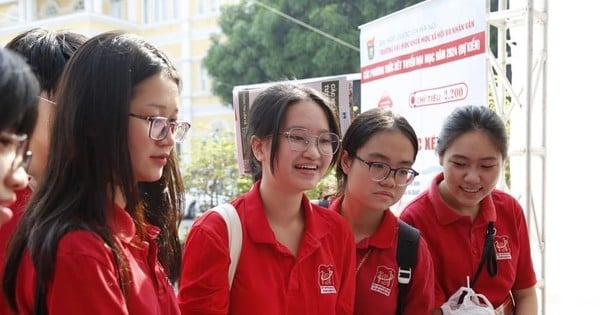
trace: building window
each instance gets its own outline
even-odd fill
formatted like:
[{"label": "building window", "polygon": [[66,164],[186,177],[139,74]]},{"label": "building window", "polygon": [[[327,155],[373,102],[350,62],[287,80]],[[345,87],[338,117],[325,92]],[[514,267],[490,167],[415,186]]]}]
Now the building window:
[{"label": "building window", "polygon": [[163,0],[155,0],[154,17],[154,21],[157,22],[163,21],[166,20],[165,14],[166,16],[166,8],[165,4]]},{"label": "building window", "polygon": [[144,21],[145,23],[149,23],[149,0],[144,0],[143,8],[144,14]]},{"label": "building window", "polygon": [[118,18],[123,18],[125,9],[124,6],[125,5],[124,1],[120,0],[110,0],[109,5],[109,12],[110,16]]},{"label": "building window", "polygon": [[53,17],[58,16],[59,12],[59,7],[56,1],[50,1],[46,3],[45,12],[44,10],[45,17]]},{"label": "building window", "polygon": [[209,0],[210,2],[210,12],[213,13],[217,12],[219,11],[220,1],[218,0]]},{"label": "building window", "polygon": [[198,11],[199,15],[202,15],[206,13],[205,11],[205,7],[204,0],[199,0],[197,1]]},{"label": "building window", "polygon": [[172,0],[172,15],[173,19],[178,19],[179,17],[179,0]]},{"label": "building window", "polygon": [[79,0],[75,3],[74,7],[74,11],[84,11],[85,9],[85,4],[83,0]]},{"label": "building window", "polygon": [[203,61],[202,59],[199,63],[198,82],[198,91],[201,93],[207,93],[209,89],[208,77],[208,73],[206,69],[203,65]]}]

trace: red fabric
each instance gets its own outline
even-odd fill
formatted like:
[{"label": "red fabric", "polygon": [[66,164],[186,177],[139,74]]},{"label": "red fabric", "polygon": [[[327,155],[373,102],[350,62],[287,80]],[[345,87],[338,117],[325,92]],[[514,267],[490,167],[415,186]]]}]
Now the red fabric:
[{"label": "red fabric", "polygon": [[[10,221],[9,221],[0,227],[0,282],[4,274],[4,266],[9,242],[25,210],[27,203],[31,196],[32,192],[30,188],[26,187],[25,189],[16,192],[17,198],[14,204],[10,206],[10,207],[13,212],[13,216]],[[1,284],[0,287],[0,314],[10,314],[6,299]]]},{"label": "red fabric", "polygon": [[[155,239],[159,231],[157,227],[149,226],[148,231],[153,239],[149,242],[139,240],[135,234],[135,227],[130,215],[115,205],[115,240],[124,252],[130,269],[131,281],[127,297],[123,295],[119,285],[115,259],[111,251],[98,235],[82,230],[69,232],[60,239],[58,246],[53,280],[50,284],[46,301],[49,314],[84,314],[89,315],[104,314],[108,315],[123,314],[137,314],[141,315],[156,314],[179,314],[173,290],[157,259]],[[31,258],[27,252],[19,268],[16,292],[19,314],[31,314],[34,302],[35,275]]]},{"label": "red fabric", "polygon": [[[304,195],[303,202],[305,221],[304,234],[296,257],[276,240],[265,215],[259,192],[259,182],[250,191],[232,202],[239,214],[243,232],[243,241],[241,253],[231,292],[228,286],[228,270],[230,262],[228,247],[228,238],[224,221],[217,213],[209,212],[198,219],[192,226],[185,245],[180,287],[178,299],[182,314],[242,314],[246,315],[259,314],[316,315],[351,314],[354,305],[355,259],[352,232],[342,217],[335,213],[314,205]],[[321,276],[332,271],[331,281],[321,280]]]},{"label": "red fabric", "polygon": [[[398,269],[397,256],[397,242],[399,231],[398,221],[391,211],[387,210],[384,214],[384,218],[376,232],[371,237],[361,240],[356,246],[356,257],[357,265],[362,264],[357,272],[355,315],[368,314],[396,315],[398,292],[397,273]],[[404,303],[404,314],[431,314],[434,304],[434,271],[431,256],[426,241],[421,237],[417,254],[417,262],[412,271],[412,276]],[[329,207],[340,214],[342,198],[336,198]]]},{"label": "red fabric", "polygon": [[436,280],[436,307],[440,307],[448,298],[462,286],[466,286],[467,276],[473,279],[481,258],[488,221],[495,221],[496,236],[494,240],[498,265],[498,274],[492,278],[484,267],[474,288],[477,293],[484,294],[496,308],[501,305],[511,290],[525,289],[536,285],[536,279],[531,256],[527,226],[522,209],[516,200],[506,193],[496,190],[481,202],[479,213],[473,222],[466,216],[459,215],[442,200],[437,186],[443,178],[443,174],[439,174],[433,180],[430,187],[405,207],[400,216],[406,222],[420,229],[423,236],[429,244],[435,268]]},{"label": "red fabric", "polygon": [[10,207],[13,212],[13,216],[10,220],[0,227],[0,261],[3,265],[5,260],[6,250],[10,239],[16,228],[17,224],[22,216],[28,201],[32,193],[32,192],[28,186],[24,189],[16,192],[17,198],[14,204],[10,206]]}]

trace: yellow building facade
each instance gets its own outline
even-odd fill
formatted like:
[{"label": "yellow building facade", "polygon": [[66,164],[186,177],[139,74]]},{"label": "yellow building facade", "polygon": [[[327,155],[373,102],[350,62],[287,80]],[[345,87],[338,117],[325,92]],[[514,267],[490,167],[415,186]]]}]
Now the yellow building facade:
[{"label": "yellow building facade", "polygon": [[4,45],[18,34],[34,27],[41,27],[57,30],[68,30],[91,36],[110,30],[123,30],[138,34],[165,51],[175,64],[181,75],[183,83],[181,98],[180,118],[192,122],[192,129],[188,139],[183,145],[182,153],[190,152],[190,146],[206,134],[216,129],[234,131],[234,117],[233,110],[225,105],[211,93],[211,80],[201,63],[211,44],[210,35],[221,33],[217,21],[222,5],[238,3],[238,0],[0,0],[0,45]]}]

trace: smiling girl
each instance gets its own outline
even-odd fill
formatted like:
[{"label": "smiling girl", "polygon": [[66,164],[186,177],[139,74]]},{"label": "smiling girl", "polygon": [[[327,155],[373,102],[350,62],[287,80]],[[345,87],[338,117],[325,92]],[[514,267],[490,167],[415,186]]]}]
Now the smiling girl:
[{"label": "smiling girl", "polygon": [[[504,122],[493,110],[483,106],[465,106],[456,108],[447,118],[440,132],[436,149],[443,171],[433,179],[430,187],[408,205],[401,214],[402,219],[420,229],[423,236],[429,244],[435,268],[436,280],[436,314],[441,314],[441,306],[462,286],[467,286],[467,276],[472,281],[468,284],[477,292],[486,296],[499,314],[537,315],[537,301],[535,289],[536,277],[533,268],[527,226],[522,208],[514,198],[505,192],[496,189],[496,184],[502,172],[507,155],[508,141]],[[483,255],[488,245],[492,256]],[[492,242],[486,242],[487,233],[494,238]]]},{"label": "smiling girl", "polygon": [[308,314],[315,315],[352,314],[354,303],[354,239],[351,231],[340,215],[311,203],[304,192],[315,187],[334,164],[339,154],[339,125],[329,100],[316,91],[305,87],[289,84],[277,84],[261,92],[254,101],[249,112],[247,137],[251,145],[252,159],[251,167],[256,182],[249,192],[231,201],[241,220],[243,238],[241,254],[231,289],[228,283],[229,254],[227,229],[223,219],[213,212],[206,213],[193,224],[184,249],[181,283],[178,299],[183,314],[284,314],[293,315]]}]

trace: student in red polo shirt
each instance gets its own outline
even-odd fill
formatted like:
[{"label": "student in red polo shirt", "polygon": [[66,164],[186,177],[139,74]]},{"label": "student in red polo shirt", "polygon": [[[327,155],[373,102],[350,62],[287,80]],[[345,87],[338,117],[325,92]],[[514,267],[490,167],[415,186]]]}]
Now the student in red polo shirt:
[{"label": "student in red polo shirt", "polygon": [[207,212],[192,225],[184,250],[181,281],[178,299],[182,314],[242,314],[333,315],[352,314],[354,304],[355,260],[353,235],[343,218],[336,213],[312,204],[303,192],[314,187],[334,164],[339,152],[338,121],[329,100],[313,89],[291,84],[277,84],[261,91],[249,109],[247,137],[252,155],[252,171],[256,182],[249,192],[231,201],[240,218],[243,237],[241,253],[231,288],[228,282],[228,270],[230,263],[229,242],[225,222],[218,213]]},{"label": "student in red polo shirt", "polygon": [[[470,286],[478,293],[485,295],[497,310],[503,309],[504,314],[537,315],[537,299],[535,290],[536,278],[533,268],[527,226],[522,209],[516,200],[508,194],[494,188],[502,172],[507,154],[508,142],[504,122],[494,111],[484,106],[463,106],[455,109],[447,118],[438,137],[436,151],[444,171],[432,180],[431,187],[405,207],[400,217],[421,230],[430,247],[436,274],[436,314],[441,314],[441,305],[463,286],[467,287],[467,277],[471,279]],[[484,255],[484,246],[488,229],[490,230],[489,255]],[[477,277],[477,271],[482,260],[482,268]]]},{"label": "student in red polo shirt", "polygon": [[[178,212],[177,199],[183,192],[176,167],[172,162],[175,142],[183,140],[190,124],[176,120],[179,107],[179,76],[165,54],[137,36],[119,32],[106,32],[91,38],[77,50],[67,65],[59,84],[56,113],[51,136],[50,157],[44,174],[15,232],[7,258],[3,286],[12,310],[19,314],[179,314],[174,292],[157,257],[164,254],[157,245],[158,234],[173,224]],[[146,210],[154,207],[161,210],[164,215],[151,218]],[[151,198],[143,196],[158,193]]]},{"label": "student in red polo shirt", "polygon": [[32,189],[43,174],[47,162],[50,128],[56,105],[53,100],[57,87],[59,78],[68,60],[79,46],[88,38],[83,35],[67,31],[54,31],[41,28],[35,28],[19,34],[6,44],[5,48],[20,54],[30,66],[38,81],[41,89],[38,100],[38,115],[34,130],[29,141],[29,149],[32,153],[30,162],[26,170],[30,178],[29,186],[17,192],[17,200],[11,207],[15,216],[0,231],[0,262],[4,262],[4,252],[29,199],[32,193]]},{"label": "student in red polo shirt", "polygon": [[[336,174],[341,196],[334,199],[330,208],[340,213],[349,223],[353,230],[356,244],[357,268],[355,314],[369,314],[392,315],[398,314],[398,276],[397,247],[399,228],[397,219],[389,208],[400,199],[406,188],[418,174],[411,167],[416,159],[418,148],[418,141],[414,130],[407,120],[387,109],[375,108],[362,113],[355,118],[346,132],[342,143],[343,153],[337,165]],[[434,298],[434,277],[431,257],[426,242],[421,238],[419,242],[416,265],[412,270],[412,275],[403,304],[403,314],[432,314]]]},{"label": "student in red polo shirt", "polygon": [[[24,188],[27,184],[28,180],[25,168],[29,158],[27,145],[34,128],[37,114],[37,103],[36,96],[39,91],[39,86],[33,73],[21,57],[7,50],[0,48],[0,185],[0,231],[6,228],[5,224],[13,217],[13,211],[8,207],[16,201],[16,191]],[[4,248],[0,248],[0,257],[3,257]]]}]

